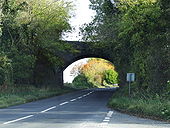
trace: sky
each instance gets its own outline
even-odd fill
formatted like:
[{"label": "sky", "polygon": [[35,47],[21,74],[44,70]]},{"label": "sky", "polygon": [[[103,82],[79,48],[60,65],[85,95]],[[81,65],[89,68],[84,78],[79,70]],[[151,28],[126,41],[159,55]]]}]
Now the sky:
[{"label": "sky", "polygon": [[76,41],[81,40],[82,36],[79,36],[79,31],[80,33],[79,26],[80,28],[83,24],[87,23],[90,23],[91,22],[93,18],[91,18],[95,15],[95,11],[94,11],[90,9],[89,8],[90,1],[88,0],[74,0],[73,2],[75,5],[75,9],[77,9],[73,12],[75,12],[75,17],[73,17],[70,19],[70,23],[72,27],[75,27],[75,31],[74,29],[71,33],[66,33],[65,32],[66,36],[63,36],[64,41],[65,40],[72,41]]},{"label": "sky", "polygon": [[82,65],[86,64],[89,59],[90,58],[83,58],[85,59],[81,59],[73,63],[66,68],[63,73],[63,77],[64,83],[72,83],[72,82],[77,75],[78,75],[76,70],[73,75],[72,73],[71,75],[70,71],[74,68],[73,67],[78,65]]}]

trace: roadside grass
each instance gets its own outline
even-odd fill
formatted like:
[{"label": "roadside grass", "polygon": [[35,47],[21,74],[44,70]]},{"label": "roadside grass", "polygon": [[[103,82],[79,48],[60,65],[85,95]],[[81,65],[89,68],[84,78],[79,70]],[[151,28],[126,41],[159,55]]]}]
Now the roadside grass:
[{"label": "roadside grass", "polygon": [[67,87],[72,88],[78,90],[80,90],[89,89],[93,87],[89,87],[85,85],[82,84],[84,83],[80,84],[78,85],[80,86],[76,86],[72,83],[64,83],[64,86]]},{"label": "roadside grass", "polygon": [[75,89],[70,88],[66,87],[62,88],[53,87],[49,88],[37,88],[33,86],[23,85],[21,86],[12,86],[7,89],[0,91],[0,108],[3,108],[15,105],[22,104],[29,102],[30,102],[42,99],[47,98],[54,96],[56,96],[70,92],[75,91]]},{"label": "roadside grass", "polygon": [[119,90],[113,95],[108,104],[108,106],[116,110],[130,114],[135,115],[142,117],[154,119],[159,120],[170,121],[170,97],[167,95],[163,95],[153,94],[146,92],[137,92],[136,90],[132,90],[135,92],[129,97],[127,93],[128,91],[127,87]]}]

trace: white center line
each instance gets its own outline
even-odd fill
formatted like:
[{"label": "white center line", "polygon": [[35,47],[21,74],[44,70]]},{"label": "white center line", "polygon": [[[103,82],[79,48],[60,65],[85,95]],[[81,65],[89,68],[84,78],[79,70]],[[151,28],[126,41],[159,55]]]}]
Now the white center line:
[{"label": "white center line", "polygon": [[77,100],[75,99],[73,99],[69,101],[71,101],[72,102]]},{"label": "white center line", "polygon": [[54,107],[51,107],[47,109],[40,112],[40,113],[44,113],[55,108],[56,108],[56,106],[52,106]]},{"label": "white center line", "polygon": [[[8,121],[2,124],[6,124],[4,125],[16,122],[22,120],[29,118],[34,116],[35,115],[31,115],[24,117],[14,120]],[[89,95],[92,93],[94,93],[92,92],[94,91],[90,92],[84,95],[74,99],[70,100],[72,102],[78,100],[76,99],[80,99]],[[54,107],[51,107],[40,112],[40,113],[44,113],[48,111],[56,108],[56,106],[52,106]],[[60,106],[70,103],[68,102],[64,102],[58,105],[60,105]],[[106,118],[102,121],[106,121],[109,119]],[[111,113],[111,115],[112,115],[112,114]]]},{"label": "white center line", "polygon": [[79,97],[77,98],[80,99],[83,97],[81,96]]},{"label": "white center line", "polygon": [[16,122],[22,120],[29,118],[34,116],[35,115],[31,115],[24,117],[14,120],[3,123],[4,125]]},{"label": "white center line", "polygon": [[60,105],[61,106],[70,102],[64,102],[58,105]]}]

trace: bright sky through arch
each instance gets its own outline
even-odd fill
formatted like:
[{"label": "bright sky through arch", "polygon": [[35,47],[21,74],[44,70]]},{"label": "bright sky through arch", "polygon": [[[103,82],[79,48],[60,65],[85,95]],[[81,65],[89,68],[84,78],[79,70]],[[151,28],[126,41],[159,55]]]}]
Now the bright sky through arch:
[{"label": "bright sky through arch", "polygon": [[90,9],[89,10],[90,1],[88,0],[75,0],[72,2],[76,5],[75,7],[76,11],[75,9],[75,17],[72,17],[70,21],[71,26],[76,28],[75,29],[74,31],[73,29],[71,33],[64,33],[67,34],[63,36],[63,40],[74,41],[76,41],[81,40],[82,36],[79,36],[79,31],[80,33],[79,26],[80,28],[83,24],[88,23],[90,23],[91,22],[93,18],[91,18],[95,15],[95,11],[94,11]]}]

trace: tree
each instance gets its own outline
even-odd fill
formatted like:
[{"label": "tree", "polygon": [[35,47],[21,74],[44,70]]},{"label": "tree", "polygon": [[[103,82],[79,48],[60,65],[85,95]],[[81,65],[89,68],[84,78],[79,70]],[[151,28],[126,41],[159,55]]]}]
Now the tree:
[{"label": "tree", "polygon": [[130,50],[130,54],[131,58],[128,58],[130,63],[129,62],[130,70],[137,73],[137,81],[138,87],[144,87],[157,91],[161,90],[162,88],[166,83],[166,76],[163,72],[167,70],[167,62],[168,64],[165,51],[166,53],[167,42],[163,39],[166,39],[162,36],[165,31],[165,26],[164,21],[165,20],[161,19],[162,13],[159,2],[147,0],[145,1],[140,0],[136,1],[131,0],[127,2],[123,1],[125,0],[121,0],[118,4],[119,8],[121,12],[121,16],[119,26],[119,32],[118,36],[120,41],[125,44],[127,45],[124,46],[128,46]]},{"label": "tree", "polygon": [[101,87],[103,86],[104,88],[103,82],[105,78],[105,71],[110,70],[114,70],[115,68],[113,64],[106,60],[98,58],[97,59],[95,58],[91,59],[90,59],[87,64],[86,64],[82,67],[81,72],[88,80],[89,82],[93,84],[94,87]]},{"label": "tree", "polygon": [[[71,28],[68,22],[71,13],[70,12],[72,9],[72,4],[63,0],[56,1],[50,0],[5,0],[2,7],[2,11],[4,15],[2,22],[3,27],[2,30],[2,42],[0,45],[2,50],[7,53],[8,57],[12,59],[14,71],[14,75],[19,77],[15,79],[22,79],[20,74],[28,74],[23,76],[24,80],[26,76],[32,76],[32,71],[35,76],[39,77],[43,75],[41,74],[47,75],[46,74],[50,69],[53,72],[55,66],[58,66],[62,64],[62,58],[58,57],[58,52],[63,52],[67,50],[71,49],[71,46],[66,44],[61,41],[59,41],[61,36],[62,32]],[[27,69],[20,72],[17,67],[20,67],[20,69]],[[20,60],[24,60],[28,62],[18,62]],[[41,69],[48,69],[45,71],[41,71]],[[30,73],[26,71],[32,70]],[[34,62],[31,65],[30,62]],[[42,77],[39,79],[43,79]],[[35,78],[37,77],[32,77]],[[29,79],[31,78],[26,78]]]},{"label": "tree", "polygon": [[119,73],[122,84],[125,84],[126,72],[135,72],[137,75],[137,87],[152,90],[156,92],[160,92],[164,87],[169,77],[169,66],[170,62],[169,51],[169,5],[169,1],[165,0],[159,0],[161,1],[153,0],[117,0],[113,3],[107,0],[103,1],[97,0],[91,0],[92,6],[91,4],[92,9],[96,10],[97,14],[94,20],[89,24],[85,26],[84,31],[85,38],[88,38],[92,40],[91,46],[93,46],[95,53],[100,49],[100,53],[105,54],[114,61]]},{"label": "tree", "polygon": [[70,73],[72,76],[73,77],[75,77],[81,74],[81,70],[84,64],[82,63],[84,62],[81,62],[75,65],[74,66],[71,70]]}]

